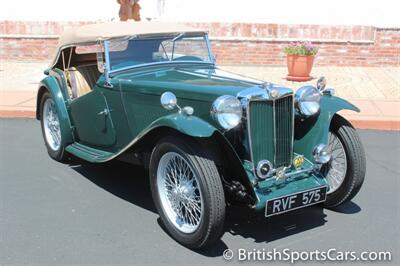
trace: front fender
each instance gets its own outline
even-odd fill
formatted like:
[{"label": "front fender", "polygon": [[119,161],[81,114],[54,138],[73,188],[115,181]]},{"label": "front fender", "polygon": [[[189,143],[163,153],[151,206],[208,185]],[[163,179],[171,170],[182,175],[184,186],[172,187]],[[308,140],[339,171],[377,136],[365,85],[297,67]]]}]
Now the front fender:
[{"label": "front fender", "polygon": [[160,127],[168,127],[176,130],[186,135],[193,137],[210,137],[217,129],[202,119],[198,117],[194,116],[190,116],[179,113],[174,113],[176,114],[171,114],[160,118],[154,121],[147,129],[152,129]]},{"label": "front fender", "polygon": [[218,130],[205,121],[195,116],[189,116],[179,113],[175,113],[173,114],[167,115],[159,118],[152,123],[144,129],[132,140],[123,148],[119,152],[115,153],[112,157],[106,159],[109,160],[123,153],[127,150],[141,144],[145,143],[149,146],[155,145],[155,144],[158,139],[157,134],[161,131],[165,129],[171,129],[175,131],[179,132],[185,135],[193,137],[206,138],[210,137]]},{"label": "front fender", "polygon": [[40,114],[40,104],[42,95],[47,91],[51,94],[56,106],[59,118],[62,140],[64,145],[70,144],[70,143],[74,142],[73,137],[72,127],[65,101],[64,96],[58,83],[56,79],[52,76],[45,77],[40,83],[37,98],[37,119],[41,119]]},{"label": "front fender", "polygon": [[338,111],[346,109],[348,110],[352,110],[356,112],[360,112],[359,108],[358,108],[349,102],[341,98],[327,95],[323,95],[320,102],[321,106],[320,115],[306,119],[303,121],[296,117],[295,126],[295,130],[294,151],[299,154],[303,154],[306,158],[312,161],[312,152],[315,146],[320,143],[327,144],[328,142],[328,135],[331,122],[332,118]]}]

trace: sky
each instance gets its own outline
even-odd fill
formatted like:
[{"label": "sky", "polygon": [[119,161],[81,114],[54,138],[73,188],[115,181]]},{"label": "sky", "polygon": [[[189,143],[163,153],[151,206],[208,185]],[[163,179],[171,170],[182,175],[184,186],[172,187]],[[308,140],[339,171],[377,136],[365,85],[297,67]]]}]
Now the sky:
[{"label": "sky", "polygon": [[[162,20],[184,22],[188,21],[209,22],[239,22],[262,23],[305,24],[367,25],[382,27],[400,27],[400,0],[381,0],[377,1],[365,0],[336,0],[332,1],[324,0],[219,0],[140,0],[142,18],[148,17],[153,18],[158,17]],[[50,0],[20,0],[18,1],[2,1],[0,9],[0,20],[63,21],[90,21],[118,19],[118,12],[119,6],[116,0],[70,0],[66,1]]]}]

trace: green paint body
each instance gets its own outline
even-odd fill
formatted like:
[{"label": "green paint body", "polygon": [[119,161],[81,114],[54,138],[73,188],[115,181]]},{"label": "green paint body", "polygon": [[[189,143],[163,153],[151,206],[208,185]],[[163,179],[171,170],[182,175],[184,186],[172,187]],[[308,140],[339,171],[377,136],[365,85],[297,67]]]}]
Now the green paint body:
[{"label": "green paint body", "polygon": [[[231,95],[236,96],[239,91],[261,84],[260,82],[222,71],[214,66],[194,65],[171,66],[165,65],[139,68],[111,76],[112,89],[104,86],[105,80],[104,75],[101,76],[92,91],[81,97],[71,100],[66,92],[65,78],[61,70],[55,69],[48,71],[49,75],[42,81],[38,96],[47,88],[55,100],[59,113],[63,140],[67,147],[67,151],[87,161],[100,163],[114,158],[121,154],[149,133],[158,129],[167,127],[192,137],[199,138],[212,138],[215,132],[219,132],[230,147],[232,146],[219,124],[211,117],[210,112],[213,101],[222,95]],[[331,120],[335,113],[343,109],[359,111],[355,106],[339,97],[324,95],[321,99],[321,112],[311,121],[300,121],[296,116],[295,130],[294,153],[304,155],[311,168],[312,165],[312,150],[319,143],[327,143]],[[253,187],[256,198],[255,209],[263,209],[267,199],[297,192],[326,184],[326,180],[316,174],[308,174],[289,178],[283,182],[272,180],[259,182],[258,187]],[[163,108],[160,104],[160,95],[168,90],[175,94],[181,107],[188,106],[194,107],[194,114],[189,116],[174,110],[170,111]],[[233,157],[241,159],[233,163],[240,164],[248,179],[249,184],[256,179],[248,161],[233,150],[237,154]],[[106,111],[109,115],[103,115],[101,111]],[[74,139],[79,139],[79,143],[74,143]]]}]

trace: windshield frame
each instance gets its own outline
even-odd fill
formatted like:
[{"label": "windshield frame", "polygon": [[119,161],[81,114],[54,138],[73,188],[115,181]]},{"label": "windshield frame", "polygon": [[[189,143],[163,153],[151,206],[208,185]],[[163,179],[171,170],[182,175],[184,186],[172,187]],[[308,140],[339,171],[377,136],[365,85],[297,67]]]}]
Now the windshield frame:
[{"label": "windshield frame", "polygon": [[[109,44],[110,40],[104,40],[103,43],[104,50],[105,68],[106,80],[110,80],[108,76],[115,73],[132,69],[144,67],[149,66],[163,65],[190,64],[198,64],[215,65],[215,58],[212,52],[211,44],[207,33],[202,33],[193,35],[192,33],[178,33],[173,39],[173,44],[175,47],[175,41],[180,39],[185,36],[190,34],[190,37],[203,37],[206,44],[206,49],[207,47],[209,62],[201,61],[184,60],[178,61],[171,61],[173,60],[158,62],[145,63],[123,67],[116,69],[111,69]],[[117,38],[123,40],[132,40],[141,36],[132,36],[128,39],[124,38]],[[157,36],[149,36],[148,38],[160,37],[164,37],[166,35],[161,35]]]}]

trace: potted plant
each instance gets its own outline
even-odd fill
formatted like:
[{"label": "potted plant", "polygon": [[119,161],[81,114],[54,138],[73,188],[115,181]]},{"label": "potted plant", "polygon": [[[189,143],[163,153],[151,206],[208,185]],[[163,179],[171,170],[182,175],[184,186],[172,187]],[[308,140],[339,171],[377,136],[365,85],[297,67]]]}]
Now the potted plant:
[{"label": "potted plant", "polygon": [[287,56],[287,60],[288,74],[286,79],[292,81],[307,81],[311,79],[310,73],[313,65],[314,58],[318,51],[318,48],[310,42],[293,42],[284,48],[284,52]]}]

